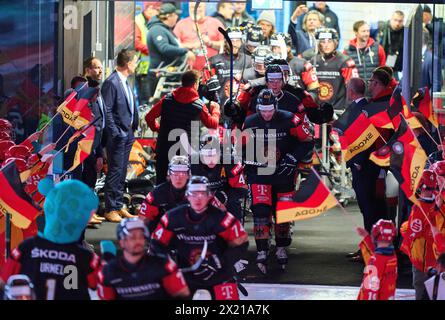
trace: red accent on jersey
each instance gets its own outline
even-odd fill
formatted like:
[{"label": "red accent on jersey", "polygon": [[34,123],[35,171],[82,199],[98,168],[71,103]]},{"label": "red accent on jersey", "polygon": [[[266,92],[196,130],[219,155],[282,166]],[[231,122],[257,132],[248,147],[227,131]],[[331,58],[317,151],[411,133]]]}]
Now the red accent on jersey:
[{"label": "red accent on jersey", "polygon": [[[162,226],[162,223],[160,223],[156,228],[153,234],[153,236],[156,240],[160,241],[163,245],[167,246],[173,236],[173,233]],[[165,217],[165,216],[166,215],[162,216]]]},{"label": "red accent on jersey", "polygon": [[272,204],[272,194],[271,185],[252,184],[251,190],[252,192],[252,203],[253,205],[258,204],[265,204],[271,206]]},{"label": "red accent on jersey", "polygon": [[21,269],[21,263],[15,260],[10,257],[2,269],[0,277],[3,281],[4,282],[6,283],[9,277],[16,274],[19,274]]},{"label": "red accent on jersey", "polygon": [[221,226],[224,226],[222,227],[226,228],[230,227],[235,219],[233,215],[227,212],[225,216],[221,222]]},{"label": "red accent on jersey", "polygon": [[216,285],[213,287],[216,301],[217,300],[239,300],[239,297],[237,285],[234,283],[223,283],[225,284]]},{"label": "red accent on jersey", "polygon": [[165,266],[166,270],[170,272],[171,273],[175,271],[176,269],[177,271],[177,266],[175,262],[171,259],[169,259],[167,264]]},{"label": "red accent on jersey", "polygon": [[187,285],[184,278],[182,273],[179,270],[166,276],[162,279],[163,286],[167,293],[172,296],[176,296],[178,292],[182,290],[187,287]]},{"label": "red accent on jersey", "polygon": [[242,226],[240,222],[234,218],[235,222],[229,227],[225,230],[223,232],[219,233],[219,237],[220,236],[228,242],[231,242],[237,239],[242,237],[247,236],[247,234],[245,230]]}]

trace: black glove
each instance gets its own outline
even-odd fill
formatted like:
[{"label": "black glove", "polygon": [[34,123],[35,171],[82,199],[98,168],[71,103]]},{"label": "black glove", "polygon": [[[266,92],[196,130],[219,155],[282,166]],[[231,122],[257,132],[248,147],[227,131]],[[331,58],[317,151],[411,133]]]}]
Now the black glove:
[{"label": "black glove", "polygon": [[214,197],[220,202],[224,205],[226,205],[228,200],[228,196],[227,193],[221,190],[219,190],[215,192]]},{"label": "black glove", "polygon": [[213,254],[202,262],[200,266],[193,274],[203,280],[208,280],[211,278],[222,269],[222,265],[220,260],[216,254]]},{"label": "black glove", "polygon": [[232,100],[231,102],[229,98],[224,104],[224,114],[229,117],[236,117],[240,112],[241,107],[238,101],[236,100]]},{"label": "black glove", "polygon": [[330,122],[333,118],[334,110],[332,104],[323,102],[321,102],[318,108],[306,108],[306,112],[309,120],[314,123],[317,124],[322,124]]},{"label": "black glove", "polygon": [[280,162],[277,167],[276,172],[278,175],[289,176],[290,176],[295,173],[298,161],[294,156],[288,153],[285,156]]}]

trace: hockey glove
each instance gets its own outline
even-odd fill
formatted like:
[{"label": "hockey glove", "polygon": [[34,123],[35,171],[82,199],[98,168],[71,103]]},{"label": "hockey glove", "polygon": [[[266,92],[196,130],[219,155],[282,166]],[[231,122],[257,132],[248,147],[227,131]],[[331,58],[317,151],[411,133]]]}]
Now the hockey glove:
[{"label": "hockey glove", "polygon": [[193,274],[201,279],[206,281],[210,279],[211,278],[222,269],[222,265],[220,260],[217,255],[214,254],[204,260],[201,264],[197,271],[196,270]]},{"label": "hockey glove", "polygon": [[288,153],[285,156],[280,162],[276,170],[277,175],[288,176],[290,176],[294,174],[297,166],[298,161],[297,160],[294,156]]},{"label": "hockey glove", "polygon": [[221,204],[226,205],[228,201],[228,196],[225,191],[219,190],[215,192],[214,196]]},{"label": "hockey glove", "polygon": [[234,268],[237,274],[238,273],[239,273],[246,269],[247,269],[247,265],[250,263],[247,260],[241,259],[234,264]]}]

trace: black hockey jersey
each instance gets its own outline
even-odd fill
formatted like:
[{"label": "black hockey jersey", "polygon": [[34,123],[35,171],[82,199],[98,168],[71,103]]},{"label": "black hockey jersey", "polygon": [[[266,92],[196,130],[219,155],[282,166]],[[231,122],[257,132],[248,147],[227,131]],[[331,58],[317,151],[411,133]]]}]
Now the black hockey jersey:
[{"label": "black hockey jersey", "polygon": [[90,300],[88,288],[95,289],[97,284],[97,273],[100,267],[100,259],[96,254],[86,249],[77,243],[67,244],[57,244],[40,237],[37,236],[24,240],[13,252],[2,270],[1,279],[6,282],[9,276],[16,274],[24,274],[28,276],[33,283],[37,300]]}]

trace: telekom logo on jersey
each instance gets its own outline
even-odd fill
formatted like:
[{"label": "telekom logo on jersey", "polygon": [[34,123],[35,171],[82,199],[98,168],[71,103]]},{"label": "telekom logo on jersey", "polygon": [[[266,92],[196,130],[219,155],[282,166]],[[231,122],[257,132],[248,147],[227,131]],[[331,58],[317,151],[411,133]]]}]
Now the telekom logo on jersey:
[{"label": "telekom logo on jersey", "polygon": [[192,164],[199,164],[204,162],[200,154],[199,149],[216,149],[217,154],[215,156],[218,164],[221,162],[221,149],[222,151],[222,164],[235,164],[239,161],[234,158],[234,154],[239,158],[245,159],[244,163],[258,167],[258,175],[273,175],[275,171],[277,162],[276,151],[277,140],[285,137],[286,133],[281,132],[277,133],[275,129],[270,129],[266,130],[257,128],[249,128],[242,131],[238,129],[223,129],[219,141],[212,141],[200,147],[201,140],[200,131],[200,121],[192,121],[190,139],[188,133],[182,129],[175,129],[169,132],[168,141],[174,141],[175,143],[169,150],[168,155],[169,159],[178,154],[188,156],[190,156]]}]

